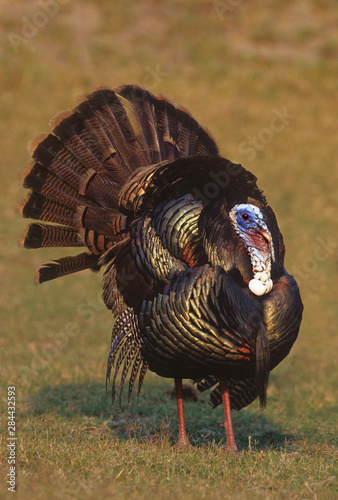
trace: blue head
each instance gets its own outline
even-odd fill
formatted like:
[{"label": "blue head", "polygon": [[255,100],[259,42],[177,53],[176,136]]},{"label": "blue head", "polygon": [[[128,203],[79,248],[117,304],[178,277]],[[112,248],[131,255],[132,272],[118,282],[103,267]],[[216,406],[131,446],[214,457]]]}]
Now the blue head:
[{"label": "blue head", "polygon": [[247,232],[251,232],[258,229],[262,229],[262,222],[266,229],[266,226],[264,222],[262,213],[259,208],[251,204],[238,204],[233,208],[231,212],[235,211],[234,213],[239,231]]},{"label": "blue head", "polygon": [[249,287],[252,292],[257,295],[262,295],[271,291],[273,284],[270,277],[271,267],[271,262],[274,258],[273,244],[271,234],[263,218],[263,214],[257,206],[250,204],[238,204],[233,207],[229,213],[230,220],[236,232],[246,246],[251,262],[253,275],[253,279],[249,282]]}]

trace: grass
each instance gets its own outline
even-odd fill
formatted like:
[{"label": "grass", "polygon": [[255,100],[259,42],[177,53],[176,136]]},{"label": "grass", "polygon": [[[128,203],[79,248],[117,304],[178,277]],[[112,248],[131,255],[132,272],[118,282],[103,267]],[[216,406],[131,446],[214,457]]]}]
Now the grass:
[{"label": "grass", "polygon": [[[335,353],[337,349],[337,168],[336,145],[337,71],[337,17],[328,2],[261,2],[260,7],[248,2],[130,2],[56,2],[59,10],[27,39],[27,21],[41,23],[41,3],[3,0],[0,55],[3,69],[0,75],[1,96],[0,239],[1,314],[0,365],[3,430],[6,430],[7,386],[15,385],[17,401],[17,498],[128,498],[247,499],[337,499],[337,382]],[[173,382],[148,374],[138,407],[135,398],[118,413],[105,390],[105,367],[113,319],[102,303],[100,276],[88,272],[38,287],[33,286],[33,271],[48,259],[62,256],[60,251],[25,251],[17,243],[26,225],[16,208],[25,193],[21,185],[21,173],[29,159],[25,145],[39,132],[48,130],[48,121],[58,110],[75,106],[79,96],[101,85],[115,86],[136,82],[185,106],[214,134],[223,155],[253,171],[276,213],[287,247],[286,268],[298,278],[305,309],[300,335],[289,357],[271,374],[267,410],[261,415],[257,403],[233,416],[240,453],[235,458],[223,455],[222,409],[211,410],[205,394],[198,402],[186,402],[186,424],[195,448],[181,452],[173,446],[177,432],[176,403],[167,392]],[[7,496],[8,451],[5,431],[2,436],[0,497]],[[263,142],[276,111],[290,116],[287,124]],[[246,151],[253,137],[258,145],[250,155]]]}]

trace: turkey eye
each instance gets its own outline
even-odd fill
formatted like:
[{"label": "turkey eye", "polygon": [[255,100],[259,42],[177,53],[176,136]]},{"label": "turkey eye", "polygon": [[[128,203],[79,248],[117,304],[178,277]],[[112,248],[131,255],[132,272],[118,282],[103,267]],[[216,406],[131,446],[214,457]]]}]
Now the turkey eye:
[{"label": "turkey eye", "polygon": [[249,219],[249,218],[248,214],[244,213],[243,215],[242,213],[242,220],[244,220],[245,221]]}]

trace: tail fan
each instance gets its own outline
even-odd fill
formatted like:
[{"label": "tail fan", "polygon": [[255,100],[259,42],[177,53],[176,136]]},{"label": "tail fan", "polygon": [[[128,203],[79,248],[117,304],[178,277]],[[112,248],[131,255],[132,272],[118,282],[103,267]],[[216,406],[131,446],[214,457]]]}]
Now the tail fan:
[{"label": "tail fan", "polygon": [[130,213],[125,215],[119,211],[121,190],[136,170],[160,162],[188,156],[218,156],[218,149],[210,135],[190,115],[161,96],[157,97],[138,86],[128,85],[114,90],[100,89],[87,96],[74,110],[59,113],[52,121],[53,132],[39,137],[32,146],[33,162],[25,176],[24,186],[32,191],[22,208],[23,217],[38,220],[30,225],[23,239],[25,248],[58,247],[87,247],[90,253],[83,253],[75,257],[67,257],[46,265],[38,271],[37,278],[39,283],[85,269],[98,269],[101,256],[125,237],[131,223]]}]

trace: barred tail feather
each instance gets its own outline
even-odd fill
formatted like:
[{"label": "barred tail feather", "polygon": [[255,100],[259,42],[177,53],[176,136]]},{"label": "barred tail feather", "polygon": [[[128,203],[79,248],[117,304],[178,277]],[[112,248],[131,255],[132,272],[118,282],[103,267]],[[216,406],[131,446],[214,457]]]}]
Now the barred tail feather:
[{"label": "barred tail feather", "polygon": [[[31,145],[33,161],[24,178],[24,187],[32,191],[22,207],[23,217],[49,223],[49,225],[31,224],[23,241],[26,248],[86,246],[93,255],[102,255],[125,236],[132,222],[129,214],[124,215],[120,202],[121,191],[135,170],[163,161],[190,155],[218,155],[218,150],[210,134],[193,119],[188,112],[178,108],[163,97],[157,97],[140,87],[129,85],[114,90],[100,89],[87,96],[74,110],[61,112],[51,121],[52,133],[40,135]],[[39,282],[97,265],[97,259],[81,255],[78,259],[71,257],[44,266],[39,273]],[[136,194],[130,193],[131,198]]]},{"label": "barred tail feather", "polygon": [[28,228],[22,242],[24,247],[28,249],[34,248],[51,247],[81,247],[85,246],[85,243],[76,230],[75,228],[51,225],[39,223],[33,223],[28,226]]},{"label": "barred tail feather", "polygon": [[98,256],[88,253],[83,253],[75,256],[71,256],[62,258],[51,262],[46,264],[39,269],[36,274],[35,278],[36,282],[40,284],[47,281],[73,273],[86,269],[97,271],[101,268],[98,264]]}]

